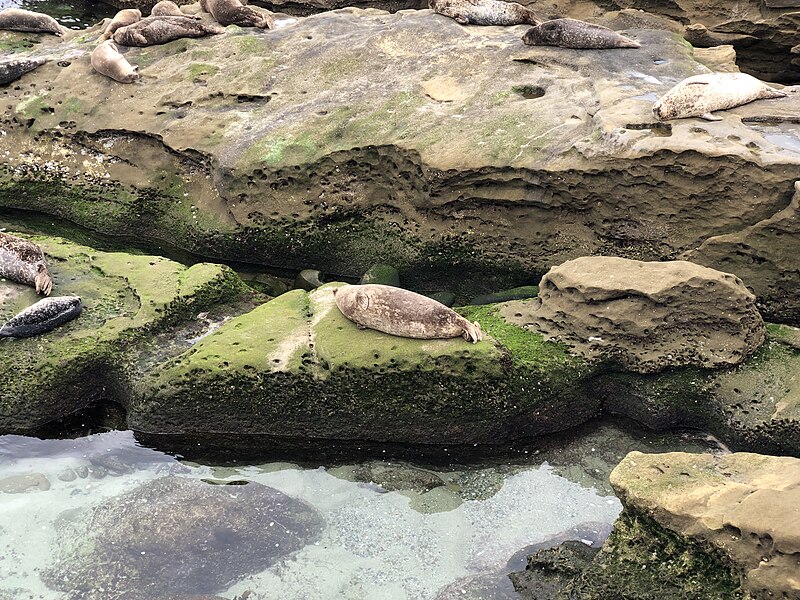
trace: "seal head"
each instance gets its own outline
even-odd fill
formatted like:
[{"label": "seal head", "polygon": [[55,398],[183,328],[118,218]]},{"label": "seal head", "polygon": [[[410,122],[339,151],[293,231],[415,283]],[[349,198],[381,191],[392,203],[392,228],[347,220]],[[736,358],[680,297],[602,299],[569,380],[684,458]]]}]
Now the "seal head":
[{"label": "seal head", "polygon": [[468,341],[475,343],[481,340],[483,336],[478,323],[472,323],[446,306],[428,297],[404,289],[378,284],[344,286],[333,290],[335,303],[344,316],[361,328],[368,328],[397,336],[421,339],[436,339],[462,336]]}]

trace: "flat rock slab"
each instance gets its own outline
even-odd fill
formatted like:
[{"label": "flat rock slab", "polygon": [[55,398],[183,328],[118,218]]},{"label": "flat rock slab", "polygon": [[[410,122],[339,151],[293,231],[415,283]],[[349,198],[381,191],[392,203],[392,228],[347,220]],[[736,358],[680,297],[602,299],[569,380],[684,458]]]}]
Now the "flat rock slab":
[{"label": "flat rock slab", "polygon": [[107,500],[92,510],[83,523],[86,529],[73,538],[74,532],[66,532],[60,560],[42,576],[50,587],[67,592],[69,598],[116,600],[138,597],[148,598],[175,597],[221,592],[246,575],[264,570],[319,537],[324,526],[322,518],[312,506],[272,488],[253,482],[237,487],[211,485],[195,479],[169,476],[145,484],[118,497]]},{"label": "flat rock slab", "polygon": [[752,598],[800,598],[800,459],[740,453],[719,456],[675,453],[649,455],[632,451],[611,474],[611,482],[627,511],[648,516],[665,529],[691,540],[704,543],[730,560],[732,573],[741,578],[743,590]]},{"label": "flat rock slab", "polygon": [[[397,266],[407,286],[432,283],[471,295],[538,279],[551,265],[591,253],[652,260],[696,250],[709,238],[743,231],[785,210],[800,174],[800,155],[790,121],[767,128],[741,121],[771,111],[788,118],[800,112],[800,94],[725,111],[717,124],[692,119],[657,124],[650,110],[655,99],[685,77],[707,72],[678,33],[641,29],[626,32],[643,43],[640,50],[587,51],[526,47],[520,40],[527,27],[465,27],[427,10],[390,14],[374,10],[345,9],[306,18],[273,32],[229,27],[223,35],[126,51],[126,58],[141,68],[142,84],[124,86],[91,71],[88,55],[99,32],[92,29],[61,42],[41,39],[36,49],[60,57],[24,77],[3,96],[11,110],[3,126],[9,154],[0,157],[0,204],[59,215],[100,231],[164,239],[204,255],[358,277],[371,265],[383,261]],[[750,282],[768,314],[800,315],[798,300],[775,292],[778,280],[798,284],[796,256],[787,258]],[[0,40],[16,49],[25,35],[4,33]],[[712,266],[720,259],[695,259]]]},{"label": "flat rock slab", "polygon": [[764,324],[755,304],[755,297],[737,277],[685,261],[645,262],[613,257],[584,257],[552,268],[542,279],[537,300],[533,302],[508,302],[500,312],[510,322],[527,327],[569,345],[578,353],[588,358],[603,358],[620,364],[626,369],[643,373],[660,371],[668,367],[696,365],[711,368],[738,364],[758,349],[765,337]]}]

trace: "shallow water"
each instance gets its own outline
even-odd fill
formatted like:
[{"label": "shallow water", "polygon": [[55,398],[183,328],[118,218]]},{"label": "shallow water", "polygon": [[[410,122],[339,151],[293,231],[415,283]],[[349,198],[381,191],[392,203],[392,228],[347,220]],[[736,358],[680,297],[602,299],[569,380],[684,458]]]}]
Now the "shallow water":
[{"label": "shallow water", "polygon": [[67,1],[49,0],[0,0],[0,10],[11,7],[16,7],[47,14],[53,17],[62,25],[68,28],[77,30],[86,28],[97,23],[106,17],[111,17],[117,12],[115,8],[100,1],[84,0],[71,0]]},{"label": "shallow water", "polygon": [[169,475],[220,482],[247,481],[267,485],[315,507],[325,524],[320,538],[263,571],[249,574],[227,589],[204,590],[230,599],[250,591],[250,598],[357,598],[408,599],[445,598],[453,590],[467,598],[472,580],[482,577],[507,595],[514,592],[505,574],[524,568],[526,552],[520,549],[577,538],[594,545],[601,543],[622,506],[606,485],[609,470],[629,449],[708,451],[715,447],[697,436],[661,435],[630,429],[626,423],[605,423],[568,436],[562,444],[552,443],[508,460],[497,460],[491,465],[453,465],[435,470],[405,463],[374,461],[352,465],[305,466],[283,463],[218,467],[181,462],[174,457],[138,445],[131,432],[115,431],[69,440],[43,440],[18,436],[0,436],[0,597],[66,598],[70,595],[47,588],[39,575],[53,565],[65,548],[82,540],[69,540],[71,528],[93,507],[155,479]]}]

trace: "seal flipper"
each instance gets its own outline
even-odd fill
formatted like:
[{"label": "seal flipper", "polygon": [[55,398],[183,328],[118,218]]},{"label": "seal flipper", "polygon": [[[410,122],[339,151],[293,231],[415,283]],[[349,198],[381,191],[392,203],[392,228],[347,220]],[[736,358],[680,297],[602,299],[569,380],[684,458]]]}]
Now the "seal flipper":
[{"label": "seal flipper", "polygon": [[698,116],[701,118],[708,121],[721,121],[724,119],[723,118],[712,114],[711,112],[708,112]]},{"label": "seal flipper", "polygon": [[454,20],[458,23],[462,25],[468,25],[470,22],[468,18],[461,15],[454,17]]},{"label": "seal flipper", "polygon": [[464,326],[464,330],[462,336],[469,342],[476,343],[484,338],[480,326],[479,322],[473,322],[471,323],[465,319]]}]

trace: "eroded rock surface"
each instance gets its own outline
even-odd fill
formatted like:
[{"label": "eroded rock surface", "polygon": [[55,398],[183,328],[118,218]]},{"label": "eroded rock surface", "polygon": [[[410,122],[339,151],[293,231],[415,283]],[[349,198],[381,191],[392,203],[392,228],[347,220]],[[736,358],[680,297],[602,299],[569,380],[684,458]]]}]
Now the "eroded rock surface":
[{"label": "eroded rock surface", "polygon": [[[525,47],[520,39],[526,28],[464,27],[429,10],[397,13],[343,9],[302,19],[292,25],[267,32],[229,27],[224,35],[127,51],[126,58],[138,66],[144,80],[132,90],[91,72],[88,56],[97,30],[72,35],[64,42],[36,38],[36,51],[53,52],[56,58],[3,92],[9,110],[2,124],[9,153],[0,157],[0,205],[55,214],[103,232],[165,240],[203,255],[296,269],[313,267],[331,275],[357,278],[375,262],[396,265],[404,285],[418,289],[448,289],[468,297],[537,280],[552,264],[594,253],[641,259],[674,258],[713,237],[743,231],[785,210],[800,172],[800,154],[786,145],[794,134],[789,120],[800,111],[800,93],[723,112],[719,124],[687,119],[669,123],[654,123],[651,103],[680,80],[706,71],[678,32],[639,29],[626,32],[642,43],[643,49],[605,52]],[[776,277],[794,279],[797,265],[792,262],[747,282],[769,307]],[[769,109],[785,118],[767,130],[740,122],[742,117],[762,117]],[[0,41],[19,51],[30,36],[4,31]]]},{"label": "eroded rock surface", "polygon": [[86,530],[66,532],[61,559],[42,576],[49,586],[67,593],[67,597],[85,600],[176,597],[193,594],[212,594],[221,591],[248,574],[263,570],[318,538],[324,525],[321,517],[313,507],[267,486],[251,482],[232,491],[225,486],[213,486],[194,479],[170,476],[144,484],[130,492],[106,501],[93,509],[80,526]]},{"label": "eroded rock surface", "polygon": [[765,337],[764,324],[755,305],[755,298],[737,277],[684,261],[656,262],[633,261],[614,257],[586,257],[567,262],[551,269],[541,280],[538,301],[507,303],[500,312],[508,321],[539,331],[547,337],[569,344],[578,353],[590,358],[603,357],[620,364],[626,369],[644,373],[660,371],[668,367],[696,365],[711,368],[738,364],[760,347]]},{"label": "eroded rock surface", "polygon": [[[641,590],[640,582],[648,578],[636,574],[636,565],[630,556],[646,559],[646,549],[655,539],[651,535],[674,539],[672,546],[666,545],[653,558],[662,562],[664,570],[679,570],[692,563],[696,570],[688,572],[682,587],[684,593],[713,572],[709,567],[718,567],[716,586],[706,586],[706,595],[685,597],[727,598],[744,596],[750,598],[800,598],[800,459],[740,453],[719,456],[681,453],[647,454],[632,451],[611,474],[611,482],[623,503],[622,528],[639,527],[639,533],[628,538],[623,546],[614,547],[614,540],[601,559],[608,573],[623,574],[623,561],[633,564],[627,576],[615,581],[620,589]],[[597,577],[595,589],[609,583],[602,566],[584,575],[581,586],[592,591],[592,578]],[[669,555],[682,545],[688,551],[682,565]],[[589,593],[573,596],[580,598],[596,597]],[[660,596],[652,589],[653,597],[677,597],[677,595]]]}]

